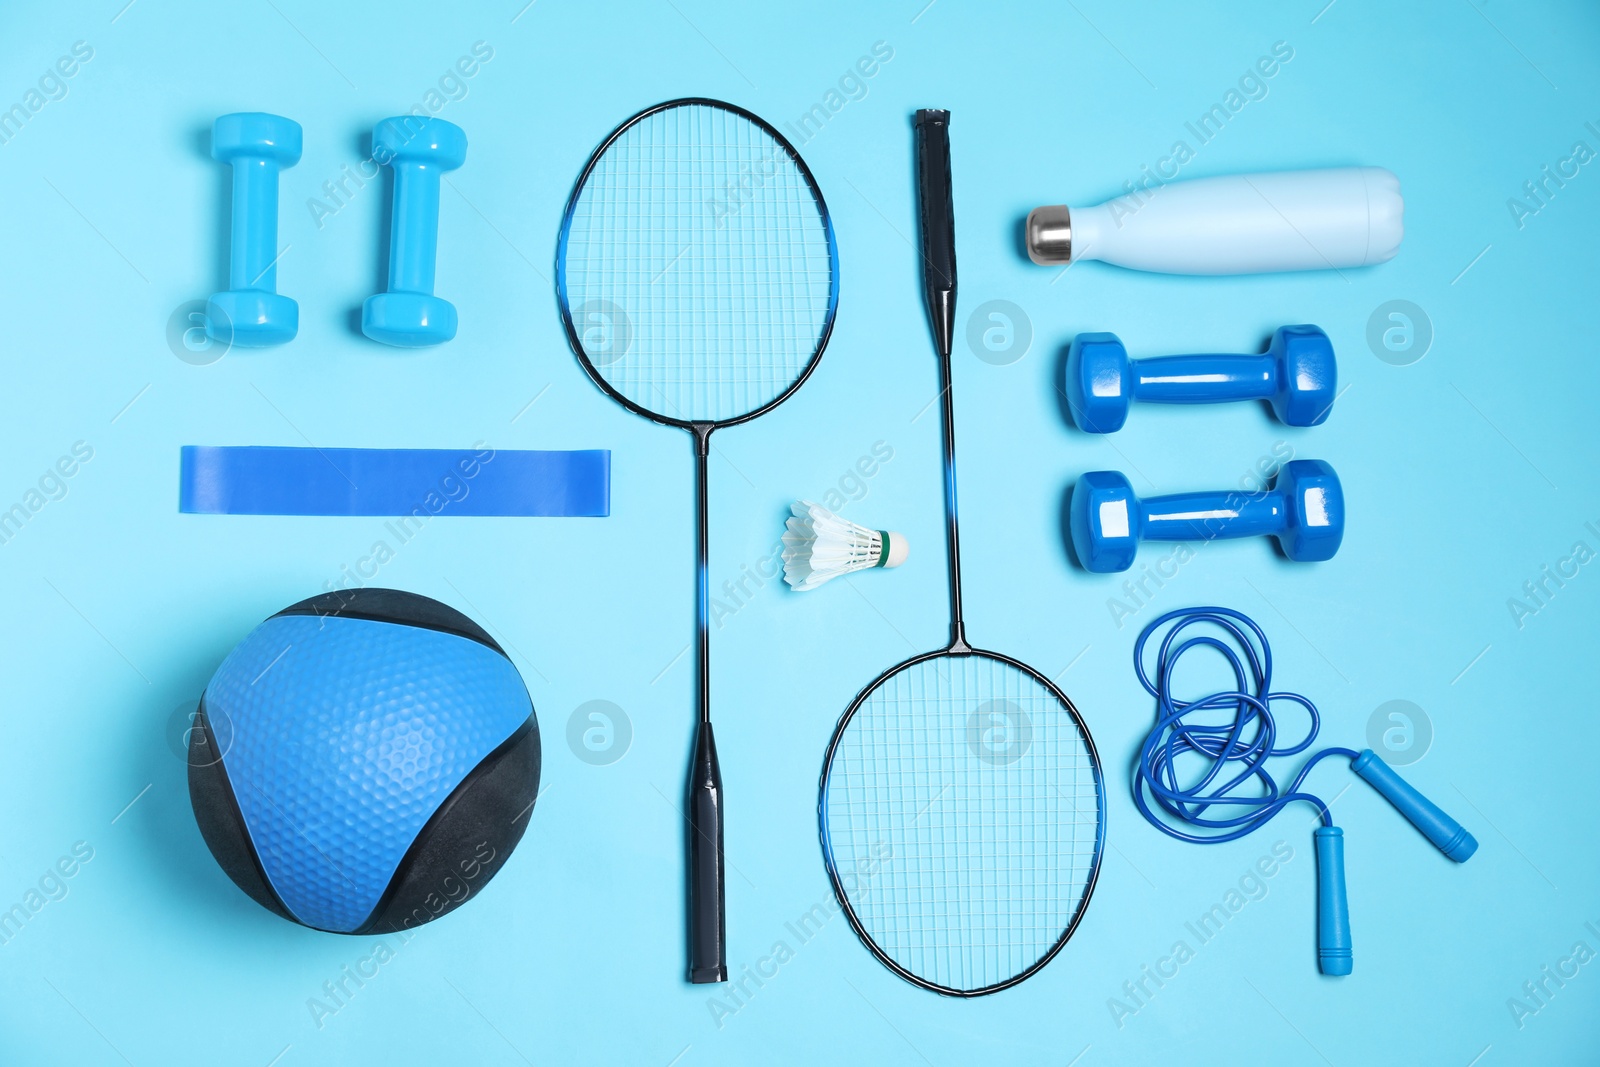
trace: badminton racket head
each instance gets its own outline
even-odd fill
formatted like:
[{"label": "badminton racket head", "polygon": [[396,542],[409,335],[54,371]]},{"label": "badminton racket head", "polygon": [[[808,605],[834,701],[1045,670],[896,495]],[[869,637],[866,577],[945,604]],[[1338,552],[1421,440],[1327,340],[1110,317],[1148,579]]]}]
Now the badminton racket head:
[{"label": "badminton racket head", "polygon": [[1043,967],[1069,938],[1089,900],[1098,874],[1104,839],[1105,793],[1098,756],[1076,710],[1062,693],[1030,667],[997,653],[931,653],[905,662],[878,679],[845,711],[827,752],[818,811],[825,861],[837,896],[859,937],[882,962],[910,982],[944,994],[975,996],[1008,988]]},{"label": "badminton racket head", "polygon": [[791,145],[765,121],[735,106],[706,99],[683,99],[649,108],[620,125],[593,154],[573,190],[561,227],[557,257],[557,291],[565,330],[585,369],[603,389],[634,412],[675,426],[726,425],[755,417],[781,402],[803,382],[819,358],[831,331],[838,297],[837,248],[828,212],[813,177]]}]

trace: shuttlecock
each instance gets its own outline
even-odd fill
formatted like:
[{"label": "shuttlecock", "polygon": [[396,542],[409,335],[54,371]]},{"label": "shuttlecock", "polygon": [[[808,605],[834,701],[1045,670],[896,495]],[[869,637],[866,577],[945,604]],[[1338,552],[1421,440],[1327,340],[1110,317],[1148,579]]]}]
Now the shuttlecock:
[{"label": "shuttlecock", "polygon": [[895,532],[873,530],[854,524],[811,502],[798,500],[791,506],[792,516],[787,521],[787,532],[783,535],[785,580],[794,590],[803,591],[816,588],[837,576],[872,567],[897,567],[907,559],[908,545],[903,536]]}]

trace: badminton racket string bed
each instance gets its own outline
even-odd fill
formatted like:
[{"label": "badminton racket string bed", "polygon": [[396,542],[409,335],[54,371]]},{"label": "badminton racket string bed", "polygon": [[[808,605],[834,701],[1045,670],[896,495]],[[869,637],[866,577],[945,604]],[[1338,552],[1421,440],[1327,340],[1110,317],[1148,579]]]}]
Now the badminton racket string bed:
[{"label": "badminton racket string bed", "polygon": [[[1313,833],[1318,868],[1318,962],[1325,975],[1350,974],[1352,957],[1344,872],[1343,835],[1324,800],[1302,788],[1310,772],[1325,758],[1340,756],[1450,859],[1464,863],[1478,846],[1469,832],[1401,778],[1372,751],[1330,746],[1312,753],[1284,787],[1276,779],[1268,763],[1310,751],[1320,730],[1321,717],[1313,701],[1298,693],[1272,691],[1272,651],[1263,630],[1245,614],[1223,607],[1199,607],[1168,612],[1149,624],[1135,643],[1133,657],[1138,681],[1156,701],[1156,722],[1142,744],[1134,772],[1133,793],[1136,805],[1152,826],[1177,839],[1203,845],[1239,840],[1263,826],[1290,804],[1304,802],[1316,809],[1322,825]],[[1174,695],[1173,678],[1183,657],[1201,649],[1217,653],[1234,679],[1234,688],[1185,701]],[[1307,717],[1306,733],[1295,741],[1283,741],[1272,708],[1278,701],[1296,705]],[[1157,634],[1162,634],[1151,673],[1146,671],[1146,647]]]}]

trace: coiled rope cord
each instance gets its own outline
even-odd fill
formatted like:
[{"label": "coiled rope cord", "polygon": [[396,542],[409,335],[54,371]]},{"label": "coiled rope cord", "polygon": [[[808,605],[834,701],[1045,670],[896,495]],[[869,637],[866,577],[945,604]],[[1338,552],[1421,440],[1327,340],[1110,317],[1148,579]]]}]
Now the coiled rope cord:
[{"label": "coiled rope cord", "polygon": [[[1300,789],[1305,777],[1323,759],[1337,754],[1356,760],[1358,752],[1335,746],[1319,750],[1304,763],[1287,786],[1281,789],[1268,767],[1268,761],[1306,752],[1320,729],[1320,715],[1311,700],[1297,693],[1271,691],[1272,661],[1270,646],[1261,628],[1247,616],[1231,609],[1212,606],[1174,610],[1153,621],[1140,635],[1133,652],[1139,682],[1157,701],[1157,721],[1143,742],[1134,776],[1134,800],[1147,820],[1163,832],[1180,840],[1209,844],[1236,840],[1264,825],[1288,805],[1301,800],[1316,807],[1325,826],[1334,826],[1330,810],[1319,797]],[[1235,689],[1184,702],[1173,695],[1172,677],[1184,653],[1206,647],[1219,653],[1234,673]],[[1294,744],[1279,744],[1279,730],[1271,705],[1286,700],[1307,712],[1309,725],[1304,737]],[[1170,623],[1155,660],[1154,682],[1144,669],[1146,643]],[[1232,710],[1232,721],[1191,722],[1196,713]],[[1203,762],[1204,770],[1185,784],[1177,765],[1182,758],[1186,769],[1196,769],[1196,758]],[[1174,821],[1206,832],[1193,833],[1174,825]]]}]

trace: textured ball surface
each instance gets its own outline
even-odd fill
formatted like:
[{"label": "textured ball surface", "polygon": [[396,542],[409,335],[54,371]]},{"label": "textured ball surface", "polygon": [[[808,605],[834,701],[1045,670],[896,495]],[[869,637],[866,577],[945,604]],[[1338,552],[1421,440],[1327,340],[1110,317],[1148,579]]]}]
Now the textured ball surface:
[{"label": "textured ball surface", "polygon": [[524,830],[539,782],[539,738],[533,708],[520,676],[500,647],[467,617],[428,598],[390,590],[358,590],[313,598],[269,618],[232,651],[206,688],[190,744],[190,795],[203,836],[224,870],[253,898],[278,914],[317,929],[346,933],[379,933],[418,925],[454,909],[481,889],[505,861]]}]

